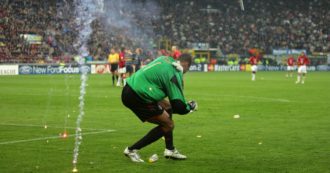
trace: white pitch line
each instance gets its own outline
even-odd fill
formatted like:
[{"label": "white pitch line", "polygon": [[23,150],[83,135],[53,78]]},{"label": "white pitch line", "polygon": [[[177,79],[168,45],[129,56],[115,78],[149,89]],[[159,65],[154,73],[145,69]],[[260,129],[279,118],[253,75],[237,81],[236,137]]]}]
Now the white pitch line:
[{"label": "white pitch line", "polygon": [[[13,144],[29,142],[45,140],[50,139],[55,139],[62,138],[61,136],[57,135],[58,136],[53,136],[38,138],[28,139],[20,140],[8,141],[4,142],[0,142],[0,145],[4,145]],[[102,131],[94,132],[90,132],[82,133],[83,136],[86,135],[99,134],[104,133],[108,133],[116,131],[117,130],[104,130]],[[68,135],[67,137],[73,137],[75,136],[73,133],[72,135]]]},{"label": "white pitch line", "polygon": [[[41,94],[27,93],[16,93],[14,94],[10,94],[13,96],[45,96],[45,94]],[[108,98],[108,96],[99,96],[95,94],[96,95],[89,95],[86,97],[99,98]],[[67,97],[67,95],[64,95],[60,93],[61,94],[55,94],[50,97]],[[70,97],[77,97],[78,99],[79,95],[75,94],[70,94]],[[113,98],[120,98],[120,96],[110,96]]]},{"label": "white pitch line", "polygon": [[[24,127],[38,127],[43,128],[45,127],[41,125],[31,124],[23,124],[7,123],[0,123],[0,126],[9,126]],[[48,126],[47,124],[47,128],[51,128],[64,129],[76,129],[76,127],[69,127],[53,126]],[[99,130],[105,131],[110,129],[103,129],[87,128],[82,128],[86,130],[97,131],[101,131]]]},{"label": "white pitch line", "polygon": [[230,95],[223,95],[207,94],[202,94],[200,95],[208,96],[221,97],[221,96],[223,97],[244,98],[256,99],[259,100],[257,99],[261,100],[265,100],[279,102],[284,102],[286,103],[291,102],[290,100],[281,98],[274,98],[264,97],[248,96]]},{"label": "white pitch line", "polygon": [[256,99],[267,100],[271,101],[284,102],[291,102],[290,100],[279,98],[274,98],[262,97],[248,96],[240,96],[226,95],[221,95],[224,96],[233,97],[248,98]]}]

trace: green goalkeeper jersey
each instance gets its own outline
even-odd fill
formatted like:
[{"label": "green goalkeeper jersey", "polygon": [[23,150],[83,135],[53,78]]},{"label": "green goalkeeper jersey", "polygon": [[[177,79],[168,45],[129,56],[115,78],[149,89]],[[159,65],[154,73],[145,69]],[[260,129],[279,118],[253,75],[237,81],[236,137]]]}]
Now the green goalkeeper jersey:
[{"label": "green goalkeeper jersey", "polygon": [[175,60],[171,57],[161,56],[150,63],[146,66],[141,69],[127,79],[127,83],[139,96],[142,99],[147,103],[155,102],[160,101],[167,97],[168,97],[172,105],[172,101],[180,101],[183,105],[185,107],[186,111],[190,111],[190,106],[187,104],[183,94],[183,73],[176,68],[172,63],[175,63]]}]

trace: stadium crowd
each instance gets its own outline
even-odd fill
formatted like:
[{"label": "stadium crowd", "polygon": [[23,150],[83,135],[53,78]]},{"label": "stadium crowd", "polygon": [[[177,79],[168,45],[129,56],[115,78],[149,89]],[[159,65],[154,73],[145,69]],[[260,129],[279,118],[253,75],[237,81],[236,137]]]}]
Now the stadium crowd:
[{"label": "stadium crowd", "polygon": [[[111,47],[120,47],[124,46],[131,50],[143,46],[144,52],[152,52],[152,48],[157,48],[157,38],[165,37],[180,48],[189,48],[194,43],[209,43],[211,48],[219,48],[223,54],[235,53],[246,54],[248,49],[255,47],[263,50],[267,53],[271,53],[273,48],[305,49],[309,52],[330,52],[330,13],[329,9],[330,1],[326,0],[313,0],[309,1],[295,0],[286,1],[282,0],[274,1],[250,0],[244,0],[245,10],[241,10],[238,1],[226,0],[219,1],[215,0],[189,0],[185,1],[167,0],[154,0],[159,6],[158,12],[148,11],[148,7],[141,6],[139,11],[135,10],[117,11],[121,16],[131,18],[135,25],[134,34],[126,34],[129,30],[122,27],[111,26],[111,31],[108,30],[109,26],[102,21],[107,19],[97,19],[92,23],[93,33],[88,44],[93,60],[105,60]],[[39,0],[30,1],[22,0],[1,0],[0,5],[0,63],[38,63],[49,62],[53,63],[64,62],[71,62],[73,55],[77,53],[74,44],[76,40],[79,26],[75,24],[73,1],[63,0],[51,0],[47,1]],[[42,37],[38,44],[31,44],[24,39],[24,34],[38,35]],[[144,29],[153,34],[154,40],[150,40],[149,35],[139,31]],[[144,4],[148,0],[139,0]],[[146,26],[151,26],[151,30],[147,30]],[[144,11],[144,15],[137,14]],[[149,53],[148,56],[154,56]],[[150,16],[147,18],[141,17]]]},{"label": "stadium crowd", "polygon": [[163,21],[158,23],[165,26],[159,26],[160,30],[160,34],[167,36],[181,47],[185,47],[194,42],[210,43],[212,47],[218,47],[225,53],[230,53],[234,52],[243,53],[251,47],[255,47],[263,50],[269,53],[274,48],[285,48],[306,49],[311,52],[315,51],[322,52],[329,52],[330,48],[330,12],[328,8],[330,5],[330,1],[322,0],[303,1],[297,0],[284,1],[284,0],[273,1],[251,0],[244,0],[245,6],[245,11],[241,11],[237,1],[225,1],[209,0],[207,1],[182,1],[175,3],[177,1],[172,1],[174,5],[165,6]]}]

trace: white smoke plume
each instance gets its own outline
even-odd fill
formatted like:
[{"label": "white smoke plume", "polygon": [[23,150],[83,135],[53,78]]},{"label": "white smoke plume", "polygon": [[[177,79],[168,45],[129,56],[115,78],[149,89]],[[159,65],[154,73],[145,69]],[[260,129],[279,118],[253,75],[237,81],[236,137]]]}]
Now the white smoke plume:
[{"label": "white smoke plume", "polygon": [[[128,46],[147,48],[151,48],[152,41],[156,36],[154,32],[153,23],[155,21],[160,17],[161,9],[159,5],[155,1],[147,0],[105,0],[104,3],[104,13],[99,17],[100,21],[104,27],[104,31],[109,37],[110,46],[119,46],[130,47]],[[122,45],[114,45],[114,42],[118,44],[118,40],[121,44]],[[124,38],[124,41],[120,42],[121,38]]]},{"label": "white smoke plume", "polygon": [[128,46],[126,41],[119,42],[122,45],[118,45],[118,41],[113,38],[127,37],[123,40],[130,40],[133,46],[137,47],[150,48],[152,45],[151,41],[155,35],[153,33],[152,21],[158,18],[160,13],[160,9],[158,5],[150,0],[74,0],[75,14],[75,22],[76,26],[75,30],[79,32],[78,37],[74,46],[80,57],[79,64],[81,67],[81,81],[79,103],[79,114],[76,122],[75,143],[73,157],[73,163],[74,171],[77,171],[77,167],[79,151],[79,147],[82,141],[82,131],[81,124],[84,114],[84,99],[86,92],[87,81],[88,77],[84,58],[90,54],[92,38],[93,34],[97,32],[94,25],[97,20],[103,27],[103,31],[107,37],[99,39],[110,39],[105,41],[110,42],[110,46]]},{"label": "white smoke plume", "polygon": [[82,133],[81,124],[84,114],[84,99],[86,92],[86,88],[88,76],[87,77],[88,69],[85,65],[85,61],[84,58],[89,55],[87,44],[91,34],[93,31],[91,27],[91,23],[102,13],[103,7],[103,0],[75,0],[75,10],[76,16],[75,21],[79,29],[79,36],[75,45],[76,49],[78,50],[80,59],[79,62],[81,74],[81,81],[79,101],[79,114],[76,123],[75,140],[75,144],[73,154],[73,162],[74,170],[76,169],[78,161],[79,147],[82,141]]}]

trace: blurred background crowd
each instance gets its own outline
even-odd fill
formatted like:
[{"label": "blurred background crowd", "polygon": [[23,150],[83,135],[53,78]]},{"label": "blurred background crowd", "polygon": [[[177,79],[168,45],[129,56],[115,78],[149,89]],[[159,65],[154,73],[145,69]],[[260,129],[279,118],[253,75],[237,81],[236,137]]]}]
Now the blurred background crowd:
[{"label": "blurred background crowd", "polygon": [[[234,0],[189,0],[185,1],[169,0],[153,0],[157,7],[150,11],[147,5],[147,0],[140,0],[139,10],[118,10],[119,17],[129,18],[134,24],[133,33],[124,27],[109,26],[109,22],[103,22],[107,16],[102,16],[92,22],[93,33],[88,43],[92,60],[105,60],[111,48],[125,47],[129,50],[134,50],[142,47],[145,57],[152,57],[157,56],[157,52],[160,48],[158,40],[165,37],[172,45],[176,45],[180,48],[192,48],[194,43],[207,43],[209,47],[218,49],[222,55],[234,53],[245,55],[250,48],[257,48],[269,54],[275,49],[283,48],[294,49],[304,49],[308,52],[330,52],[330,0],[279,0],[275,1],[253,0],[244,0],[245,10],[241,10],[238,1]],[[77,54],[75,44],[79,28],[75,22],[73,2],[68,0],[0,0],[0,63],[55,63],[62,62],[67,63],[73,61],[73,55]]]}]

